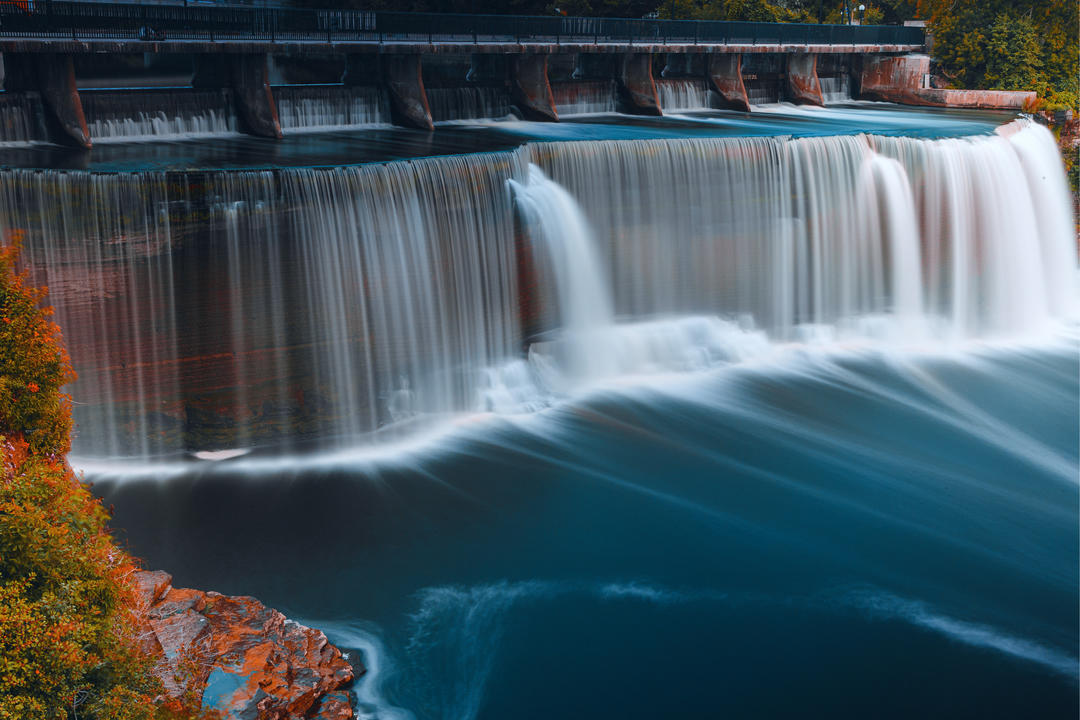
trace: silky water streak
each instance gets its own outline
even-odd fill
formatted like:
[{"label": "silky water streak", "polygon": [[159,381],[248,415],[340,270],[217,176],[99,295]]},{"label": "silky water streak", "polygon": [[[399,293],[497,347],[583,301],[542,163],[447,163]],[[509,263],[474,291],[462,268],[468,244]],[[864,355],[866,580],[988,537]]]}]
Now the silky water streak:
[{"label": "silky water streak", "polygon": [[[1020,120],[989,136],[937,141],[869,136],[639,140],[533,144],[511,151],[332,169],[187,173],[93,173],[13,170],[0,172],[0,217],[6,237],[23,236],[24,260],[49,293],[81,379],[72,386],[80,456],[143,456],[268,444],[284,448],[314,440],[345,444],[450,414],[491,409],[492,370],[536,357],[521,371],[519,382],[538,386],[529,392],[569,392],[584,378],[645,370],[695,369],[741,357],[724,336],[732,327],[780,342],[812,337],[890,333],[932,341],[1035,332],[1075,309],[1076,264],[1064,172],[1048,130]],[[575,333],[585,344],[556,345]]]}]

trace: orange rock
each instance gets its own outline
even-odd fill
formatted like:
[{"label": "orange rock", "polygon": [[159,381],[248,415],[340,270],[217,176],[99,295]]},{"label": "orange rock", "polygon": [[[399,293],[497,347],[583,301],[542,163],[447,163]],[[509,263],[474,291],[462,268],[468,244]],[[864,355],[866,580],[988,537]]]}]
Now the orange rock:
[{"label": "orange rock", "polygon": [[139,595],[138,610],[144,625],[142,645],[158,657],[154,672],[162,680],[168,698],[178,698],[190,689],[201,695],[203,709],[221,711],[226,717],[241,720],[345,720],[353,717],[351,697],[344,689],[354,680],[354,668],[320,631],[297,624],[251,597],[230,597],[214,592],[172,588],[170,575],[160,572],[137,572],[135,580]]}]

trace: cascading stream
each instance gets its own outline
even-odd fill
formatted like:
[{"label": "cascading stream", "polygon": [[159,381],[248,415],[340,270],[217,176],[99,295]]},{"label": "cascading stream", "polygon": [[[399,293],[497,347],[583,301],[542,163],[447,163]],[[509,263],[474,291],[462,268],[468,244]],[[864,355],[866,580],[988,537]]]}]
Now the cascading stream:
[{"label": "cascading stream", "polygon": [[384,90],[377,87],[350,87],[335,85],[319,86],[280,86],[274,88],[274,97],[281,127],[286,132],[324,131],[328,129],[334,129],[390,126],[391,120],[388,99]]},{"label": "cascading stream", "polygon": [[607,330],[615,323],[609,287],[601,266],[588,223],[574,199],[565,189],[548,179],[538,167],[530,164],[527,182],[509,181],[537,253],[548,255],[549,271],[557,290],[563,353],[559,359],[559,366],[565,376],[575,381],[582,381],[610,374],[615,367]]},{"label": "cascading stream", "polygon": [[698,79],[665,79],[656,80],[656,86],[661,108],[666,113],[690,110],[708,110],[711,106],[710,92],[704,80]]},{"label": "cascading stream", "polygon": [[[78,427],[78,455],[151,457],[175,452],[316,440],[354,443],[357,437],[435,416],[505,407],[535,408],[538,394],[567,391],[592,380],[624,373],[700,369],[746,357],[772,342],[836,335],[863,338],[903,328],[902,337],[965,338],[1033,332],[1075,312],[1076,263],[1065,180],[1052,138],[1045,128],[1019,121],[991,136],[939,141],[881,137],[743,138],[540,143],[511,151],[344,168],[248,172],[96,174],[14,170],[0,172],[0,215],[5,239],[23,238],[24,258],[38,283],[47,285],[80,378],[71,388]],[[513,403],[492,402],[498,385],[508,383]],[[529,342],[532,362],[520,369]]]},{"label": "cascading stream", "polygon": [[557,111],[561,117],[583,114],[616,113],[617,109],[615,82],[610,80],[598,80],[594,81],[581,81],[558,83],[553,83],[551,87]]},{"label": "cascading stream", "polygon": [[81,97],[90,135],[94,142],[125,142],[170,139],[189,139],[234,134],[238,132],[238,121],[229,91],[212,90],[165,89],[166,90],[110,91],[96,90],[83,92]]}]

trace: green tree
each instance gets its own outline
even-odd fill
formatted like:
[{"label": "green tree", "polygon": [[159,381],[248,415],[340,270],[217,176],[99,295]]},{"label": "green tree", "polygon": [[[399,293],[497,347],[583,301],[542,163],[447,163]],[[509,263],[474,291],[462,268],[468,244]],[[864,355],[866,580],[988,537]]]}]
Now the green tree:
[{"label": "green tree", "polygon": [[1007,90],[1023,90],[1038,87],[1042,77],[1041,49],[1036,28],[1028,18],[1016,18],[1007,13],[999,15],[990,29],[987,45],[984,84],[995,88]]},{"label": "green tree", "polygon": [[1077,28],[1080,23],[1080,10],[1075,0],[921,0],[917,11],[929,20],[934,36],[934,54],[944,76],[956,87],[975,89],[1013,89],[1034,90],[1050,106],[1076,106],[1080,71],[1077,45]]}]

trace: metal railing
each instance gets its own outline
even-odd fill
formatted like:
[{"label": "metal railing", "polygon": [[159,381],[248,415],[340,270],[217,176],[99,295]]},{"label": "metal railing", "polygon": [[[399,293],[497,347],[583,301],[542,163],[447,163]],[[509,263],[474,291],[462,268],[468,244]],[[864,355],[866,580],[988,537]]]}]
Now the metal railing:
[{"label": "metal railing", "polygon": [[622,44],[733,44],[924,45],[924,30],[916,27],[670,20],[383,12],[205,4],[135,4],[35,0],[19,2],[0,0],[0,36],[5,38],[241,41],[484,42],[515,42]]}]

